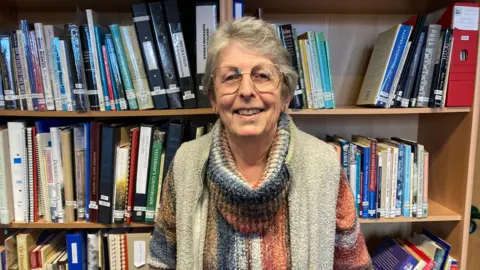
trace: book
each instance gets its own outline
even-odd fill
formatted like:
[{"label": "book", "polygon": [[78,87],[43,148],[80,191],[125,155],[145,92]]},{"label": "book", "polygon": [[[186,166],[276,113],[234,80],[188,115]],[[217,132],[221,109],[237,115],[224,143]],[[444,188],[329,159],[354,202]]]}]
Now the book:
[{"label": "book", "polygon": [[406,270],[413,269],[418,263],[414,256],[409,253],[400,245],[396,241],[392,239],[388,236],[384,236],[380,244],[374,249],[372,256],[372,262],[375,269],[387,270],[392,269],[401,269]]},{"label": "book", "polygon": [[150,165],[148,185],[147,194],[146,207],[145,222],[154,222],[156,207],[157,192],[161,192],[162,182],[159,182],[160,177],[160,168],[163,146],[165,139],[165,131],[163,131],[158,127],[154,127],[152,135],[152,142],[150,160]]},{"label": "book", "polygon": [[79,230],[74,232],[66,234],[68,266],[68,269],[73,270],[85,270],[87,266],[87,260],[86,237],[86,232],[82,230]]},{"label": "book", "polygon": [[150,163],[149,162],[152,142],[153,130],[153,125],[140,125],[140,134],[138,156],[138,160],[137,164],[134,203],[132,220],[136,222],[144,222],[145,220],[146,204],[147,196],[148,176]]},{"label": "book", "polygon": [[23,145],[24,143],[17,138],[24,138],[23,134],[25,126],[25,122],[12,122],[7,123],[9,143],[10,159],[10,165],[12,181],[12,187],[14,210],[14,219],[18,222],[23,222],[28,221],[28,217],[25,216],[24,209],[25,204],[24,199],[24,193],[27,192],[24,188],[25,183],[27,180],[24,174],[24,167],[28,165],[26,164],[27,158],[23,150]]},{"label": "book", "polygon": [[124,223],[125,213],[126,209],[127,193],[127,186],[129,165],[130,143],[124,143],[126,144],[119,145],[116,149],[115,172],[112,209],[113,207],[113,218],[112,223]]},{"label": "book", "polygon": [[14,219],[14,208],[13,197],[12,188],[13,190],[12,181],[12,172],[10,166],[11,161],[10,156],[9,142],[8,131],[6,126],[0,126],[0,147],[1,145],[0,154],[0,224],[10,224]]},{"label": "book", "polygon": [[93,88],[96,85],[97,89],[91,89],[93,90],[97,90],[99,103],[100,111],[105,111],[105,103],[103,95],[103,91],[104,85],[102,81],[102,78],[100,66],[100,62],[101,56],[100,58],[99,48],[101,48],[99,39],[97,40],[98,35],[97,34],[99,30],[98,27],[99,19],[97,13],[91,9],[85,9],[87,20],[90,38],[92,45],[90,49],[92,54],[93,60],[93,69],[97,72],[93,74],[96,82],[94,86],[92,83]]},{"label": "book", "polygon": [[[16,74],[15,63],[15,46],[12,39],[14,39],[12,35],[7,35],[5,36],[0,36],[0,67],[1,87],[3,89],[5,105],[5,109],[10,110],[17,110],[21,109],[20,101],[21,101],[16,83],[16,79],[20,80],[19,76],[15,76]],[[23,84],[23,77],[22,82]]]},{"label": "book", "polygon": [[95,69],[93,47],[90,32],[88,25],[80,25],[79,29],[80,35],[81,46],[83,51],[83,56],[85,75],[85,81],[86,89],[90,106],[90,110],[95,111],[100,111],[97,81],[96,82],[96,77],[99,70]]}]

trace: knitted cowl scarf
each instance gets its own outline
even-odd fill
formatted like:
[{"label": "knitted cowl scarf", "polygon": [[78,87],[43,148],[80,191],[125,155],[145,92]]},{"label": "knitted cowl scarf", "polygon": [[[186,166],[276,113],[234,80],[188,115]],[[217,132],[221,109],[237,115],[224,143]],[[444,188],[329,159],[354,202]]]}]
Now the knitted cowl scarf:
[{"label": "knitted cowl scarf", "polygon": [[266,167],[259,185],[253,188],[248,185],[245,179],[236,168],[235,161],[230,150],[224,126],[220,125],[214,130],[207,171],[207,182],[211,199],[216,205],[217,210],[230,225],[237,231],[245,234],[264,233],[270,225],[276,223],[276,218],[279,214],[279,210],[286,201],[291,181],[285,163],[290,141],[289,125],[290,119],[285,113],[281,113],[278,121],[276,134],[269,153]]}]

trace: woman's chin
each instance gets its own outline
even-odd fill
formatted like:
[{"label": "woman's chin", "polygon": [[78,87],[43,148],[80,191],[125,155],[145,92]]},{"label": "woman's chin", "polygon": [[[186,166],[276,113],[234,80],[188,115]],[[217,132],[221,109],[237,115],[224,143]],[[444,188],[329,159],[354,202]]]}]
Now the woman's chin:
[{"label": "woman's chin", "polygon": [[263,133],[264,135],[264,129],[262,128],[251,126],[247,126],[245,127],[235,128],[234,134],[239,137],[245,137],[243,138],[253,137],[257,137],[262,135]]}]

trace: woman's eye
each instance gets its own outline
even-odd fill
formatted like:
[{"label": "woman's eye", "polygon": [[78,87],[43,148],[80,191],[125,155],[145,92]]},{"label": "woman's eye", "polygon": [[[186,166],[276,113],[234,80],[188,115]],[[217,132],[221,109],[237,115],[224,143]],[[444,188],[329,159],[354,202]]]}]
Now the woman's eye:
[{"label": "woman's eye", "polygon": [[235,80],[239,77],[238,76],[234,74],[226,76],[225,76],[223,80],[223,82],[227,82]]},{"label": "woman's eye", "polygon": [[254,75],[254,78],[258,80],[270,80],[271,78],[271,76],[269,74],[265,73],[258,73]]}]

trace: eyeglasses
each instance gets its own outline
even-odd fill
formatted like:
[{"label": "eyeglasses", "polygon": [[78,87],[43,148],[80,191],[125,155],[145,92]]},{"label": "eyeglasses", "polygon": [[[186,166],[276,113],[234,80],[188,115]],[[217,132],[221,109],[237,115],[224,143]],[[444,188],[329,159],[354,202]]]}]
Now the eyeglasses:
[{"label": "eyeglasses", "polygon": [[276,64],[260,64],[251,69],[251,73],[242,73],[240,69],[236,67],[225,66],[217,68],[213,71],[212,77],[215,89],[222,94],[233,94],[238,91],[244,75],[246,74],[250,75],[251,80],[256,90],[260,92],[272,92],[276,90],[280,84],[283,75]]}]

